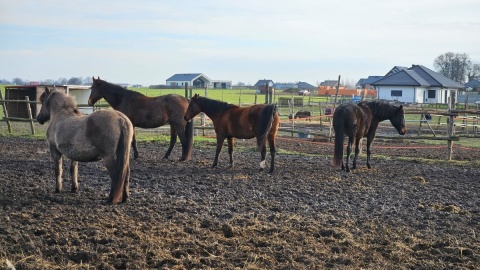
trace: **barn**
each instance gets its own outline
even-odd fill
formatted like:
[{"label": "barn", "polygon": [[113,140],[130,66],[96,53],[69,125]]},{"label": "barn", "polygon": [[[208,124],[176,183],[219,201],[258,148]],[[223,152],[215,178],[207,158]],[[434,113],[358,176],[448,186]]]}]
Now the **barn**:
[{"label": "barn", "polygon": [[[55,86],[53,85],[23,85],[19,86],[5,86],[5,100],[12,100],[16,101],[21,100],[26,100],[26,96],[31,101],[35,101],[39,102],[40,97],[47,87],[51,88],[55,87],[56,89],[64,92],[74,97],[76,102],[80,105],[82,104],[86,105],[88,102],[88,98],[90,94],[90,86],[66,85]],[[6,102],[6,109],[9,117],[24,118],[29,118],[27,107],[25,103],[15,102]],[[39,112],[41,107],[40,103],[35,104],[31,103],[30,108],[32,113],[32,117],[35,117]],[[91,107],[82,107],[78,109],[84,113],[91,113],[94,109]]]},{"label": "barn", "polygon": [[397,66],[391,70],[382,78],[370,84],[377,89],[377,99],[394,100],[409,103],[448,103],[448,97],[452,94],[457,94],[458,90],[464,87],[463,85],[452,80],[421,65],[413,65],[409,68],[404,68]]}]

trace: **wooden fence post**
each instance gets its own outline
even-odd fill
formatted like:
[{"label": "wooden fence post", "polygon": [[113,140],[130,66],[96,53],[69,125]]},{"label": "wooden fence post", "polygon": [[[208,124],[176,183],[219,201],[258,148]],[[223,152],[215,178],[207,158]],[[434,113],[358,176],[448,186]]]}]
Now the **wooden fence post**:
[{"label": "wooden fence post", "polygon": [[33,122],[32,111],[30,105],[30,104],[29,100],[30,101],[28,96],[25,96],[25,100],[27,101],[26,105],[27,107],[27,111],[30,121],[29,120],[30,124],[32,133],[32,135],[35,135],[34,120]]},{"label": "wooden fence post", "polygon": [[6,118],[7,125],[9,133],[11,134],[12,132],[12,127],[10,122],[8,118],[8,112],[6,106],[6,102],[3,98],[1,91],[0,92],[0,100],[2,101],[2,105],[3,109],[4,118]]},{"label": "wooden fence post", "polygon": [[[451,137],[455,135],[454,120],[455,116],[453,114],[448,116],[447,137],[448,135],[449,140],[447,142],[447,160],[451,160],[452,159],[453,149],[453,140],[451,140]],[[452,94],[452,92],[450,92],[450,96],[448,112],[451,113],[453,109],[454,111],[456,105],[455,94]]]}]

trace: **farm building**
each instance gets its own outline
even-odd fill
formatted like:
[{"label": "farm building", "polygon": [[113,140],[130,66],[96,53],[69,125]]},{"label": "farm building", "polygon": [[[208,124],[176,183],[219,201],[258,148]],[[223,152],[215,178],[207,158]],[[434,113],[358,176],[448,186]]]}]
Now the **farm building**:
[{"label": "farm building", "polygon": [[[20,86],[5,86],[5,100],[26,100],[27,95],[30,101],[35,101],[39,102],[40,97],[47,87],[51,88],[55,87],[56,89],[64,92],[74,97],[78,105],[86,105],[91,91],[89,86],[65,85],[56,86],[50,85],[24,85]],[[14,102],[6,102],[6,109],[9,117],[24,118],[29,118],[26,103]],[[36,104],[30,104],[31,113],[34,119],[39,112],[42,104],[38,103]],[[94,109],[91,107],[80,107],[79,110],[84,113],[91,113]]]},{"label": "farm building", "polygon": [[359,96],[372,97],[376,97],[376,90],[362,89],[348,89],[342,86],[338,88],[338,94],[336,87],[328,86],[323,86],[319,85],[318,88],[318,95],[324,95],[329,96],[337,94],[343,96]]},{"label": "farm building", "polygon": [[259,93],[265,94],[266,86],[268,83],[269,92],[273,92],[274,91],[274,87],[275,83],[271,80],[262,79],[264,80],[260,80],[254,85],[255,89],[259,90],[261,92]]},{"label": "farm building", "polygon": [[212,80],[208,78],[208,77],[201,73],[187,73],[185,74],[176,74],[172,76],[166,80],[166,85],[170,87],[183,87],[187,83],[189,87],[196,88],[203,88],[208,87],[206,88],[221,89],[231,89],[232,81],[226,80]]},{"label": "farm building", "polygon": [[308,83],[299,81],[297,82],[274,83],[274,88],[278,90],[283,90],[292,88],[296,88],[300,90],[311,90],[316,88],[316,87]]},{"label": "farm building", "polygon": [[421,65],[413,65],[409,68],[406,68],[397,66],[388,72],[386,76],[370,84],[377,89],[377,99],[394,100],[410,103],[447,103],[451,93],[456,95],[458,90],[463,88],[463,85],[452,80]]}]

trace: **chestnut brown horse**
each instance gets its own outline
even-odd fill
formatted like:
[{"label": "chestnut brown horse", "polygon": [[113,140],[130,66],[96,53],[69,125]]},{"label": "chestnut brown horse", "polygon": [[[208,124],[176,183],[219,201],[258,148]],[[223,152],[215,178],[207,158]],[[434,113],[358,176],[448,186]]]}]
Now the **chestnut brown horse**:
[{"label": "chestnut brown horse", "polygon": [[225,139],[227,139],[228,145],[228,151],[230,159],[230,168],[234,165],[233,156],[234,138],[243,139],[250,139],[256,137],[257,141],[257,146],[261,153],[261,158],[260,167],[262,171],[265,167],[266,149],[266,141],[268,140],[271,156],[270,173],[274,172],[275,148],[275,140],[280,122],[275,103],[270,105],[261,104],[243,108],[232,104],[202,97],[196,93],[191,99],[187,110],[185,114],[185,121],[191,121],[198,113],[203,112],[212,120],[216,134],[217,143],[215,157],[212,167],[216,167],[218,162],[218,157],[223,145]]},{"label": "chestnut brown horse", "polygon": [[[376,131],[380,122],[388,119],[396,129],[400,135],[404,135],[406,131],[404,116],[404,110],[402,104],[398,107],[390,104],[377,101],[363,101],[357,104],[348,103],[340,105],[335,111],[333,115],[333,126],[335,133],[334,160],[333,159],[334,166],[341,166],[342,170],[350,171],[349,160],[352,148],[352,144],[355,143],[355,153],[352,166],[352,169],[355,169],[358,155],[360,150],[359,145],[361,139],[366,136],[367,138],[367,168],[371,168],[370,160],[371,150],[371,145],[375,137]],[[345,166],[343,160],[344,135],[348,136],[348,140],[346,160]]]},{"label": "chestnut brown horse", "polygon": [[111,179],[111,188],[108,202],[117,203],[121,201],[126,201],[129,194],[130,164],[130,146],[133,138],[134,128],[131,122],[123,113],[112,110],[106,110],[98,111],[88,115],[84,115],[77,110],[74,100],[64,93],[56,90],[51,90],[47,88],[40,98],[42,105],[41,110],[35,119],[41,124],[50,121],[46,134],[50,152],[54,165],[56,180],[56,192],[62,192],[62,155],[71,160],[70,172],[72,181],[71,193],[78,192],[78,162],[84,162],[97,161],[103,159]]},{"label": "chestnut brown horse", "polygon": [[[146,128],[154,128],[162,126],[166,124],[170,124],[170,144],[163,158],[167,159],[171,153],[177,140],[177,134],[180,139],[182,150],[181,162],[182,161],[191,159],[191,151],[193,143],[193,126],[185,121],[183,117],[188,106],[188,100],[180,95],[170,94],[154,97],[148,97],[138,92],[134,91],[128,90],[118,85],[110,83],[100,79],[92,77],[93,81],[91,88],[91,93],[87,103],[92,106],[99,100],[103,98],[109,103],[111,107],[125,114],[131,121],[135,127]],[[138,158],[139,154],[137,148],[135,135],[132,144],[134,152],[134,158]]]}]

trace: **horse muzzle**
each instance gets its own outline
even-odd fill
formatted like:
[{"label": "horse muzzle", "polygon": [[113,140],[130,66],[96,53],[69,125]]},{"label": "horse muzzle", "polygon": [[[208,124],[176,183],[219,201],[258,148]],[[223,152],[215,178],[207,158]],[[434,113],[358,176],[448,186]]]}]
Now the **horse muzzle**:
[{"label": "horse muzzle", "polygon": [[186,122],[190,122],[192,120],[190,119],[189,119],[185,114],[184,119]]}]

